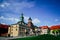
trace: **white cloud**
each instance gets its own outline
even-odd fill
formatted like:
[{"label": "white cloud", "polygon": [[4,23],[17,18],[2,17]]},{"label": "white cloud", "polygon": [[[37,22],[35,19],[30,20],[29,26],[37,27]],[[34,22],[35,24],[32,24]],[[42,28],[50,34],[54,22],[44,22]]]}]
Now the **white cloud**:
[{"label": "white cloud", "polygon": [[29,8],[34,7],[34,5],[31,1],[31,3],[25,2],[20,2],[22,3],[18,3],[21,8],[26,8],[24,7]]},{"label": "white cloud", "polygon": [[0,23],[3,24],[7,24],[5,23]]},{"label": "white cloud", "polygon": [[25,16],[24,17],[25,22],[28,22],[29,17]]},{"label": "white cloud", "polygon": [[41,21],[37,18],[35,18],[35,20],[34,18],[32,22],[35,24],[39,24],[40,22]]},{"label": "white cloud", "polygon": [[9,6],[11,4],[9,3],[5,2],[1,4],[0,7],[3,7],[4,8]]},{"label": "white cloud", "polygon": [[[31,2],[24,1],[20,2],[4,2],[0,4],[0,7],[4,8],[2,10],[6,11],[7,10],[15,13],[19,13],[23,11],[23,9],[27,8],[31,8],[35,6],[34,2]],[[11,1],[12,1],[13,0],[11,0]]]},{"label": "white cloud", "polygon": [[[13,17],[7,18],[3,16],[1,16],[0,19],[8,21],[17,22],[20,20],[18,19]],[[34,19],[32,21],[34,25],[38,25],[40,22],[41,21],[37,18],[33,18],[35,19],[31,18]],[[24,20],[27,24],[29,17],[28,16],[24,16]]]},{"label": "white cloud", "polygon": [[34,2],[29,2],[23,1],[21,2],[14,2],[12,3],[4,2],[1,4],[0,5],[2,7],[8,7],[14,9],[12,8],[16,9],[20,9],[29,8],[36,6],[34,4]]},{"label": "white cloud", "polygon": [[0,7],[5,7],[5,5],[1,4]]},{"label": "white cloud", "polygon": [[4,19],[3,15],[2,17],[1,15],[0,19]]},{"label": "white cloud", "polygon": [[11,3],[11,5],[9,7],[10,10],[14,10],[15,13],[21,13],[19,12],[26,8],[31,8],[35,6],[33,2],[28,3],[30,2],[23,2],[25,1],[18,3]]},{"label": "white cloud", "polygon": [[0,19],[10,21],[18,22],[19,20],[19,19],[11,17],[9,18],[7,18],[3,16],[1,16]]},{"label": "white cloud", "polygon": [[[39,22],[41,21],[37,18],[32,18],[33,20],[32,21],[34,25],[41,23]],[[25,22],[28,22],[29,17],[25,16],[24,15]]]}]

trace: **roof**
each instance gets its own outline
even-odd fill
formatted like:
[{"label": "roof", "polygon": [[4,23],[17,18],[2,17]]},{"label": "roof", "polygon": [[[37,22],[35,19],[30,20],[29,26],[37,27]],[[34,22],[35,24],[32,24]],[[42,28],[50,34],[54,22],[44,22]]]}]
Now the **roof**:
[{"label": "roof", "polygon": [[44,29],[48,29],[50,27],[46,26],[42,26],[39,28]]},{"label": "roof", "polygon": [[50,29],[51,30],[60,29],[60,25],[53,25],[55,26],[51,26]]},{"label": "roof", "polygon": [[5,24],[0,24],[0,28],[8,28],[10,26]]}]

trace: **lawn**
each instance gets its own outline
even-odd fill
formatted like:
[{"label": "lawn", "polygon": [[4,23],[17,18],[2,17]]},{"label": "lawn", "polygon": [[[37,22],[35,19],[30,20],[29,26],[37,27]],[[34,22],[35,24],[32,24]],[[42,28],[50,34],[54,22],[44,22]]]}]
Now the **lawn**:
[{"label": "lawn", "polygon": [[23,38],[13,39],[14,40],[60,40],[60,36],[56,36],[50,35],[38,35],[40,36],[30,37]]}]

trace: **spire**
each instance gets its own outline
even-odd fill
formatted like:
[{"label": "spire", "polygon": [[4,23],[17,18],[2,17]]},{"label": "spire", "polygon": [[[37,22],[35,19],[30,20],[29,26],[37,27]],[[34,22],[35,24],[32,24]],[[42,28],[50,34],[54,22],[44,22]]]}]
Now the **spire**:
[{"label": "spire", "polygon": [[24,21],[24,17],[22,12],[20,19],[23,23]]}]

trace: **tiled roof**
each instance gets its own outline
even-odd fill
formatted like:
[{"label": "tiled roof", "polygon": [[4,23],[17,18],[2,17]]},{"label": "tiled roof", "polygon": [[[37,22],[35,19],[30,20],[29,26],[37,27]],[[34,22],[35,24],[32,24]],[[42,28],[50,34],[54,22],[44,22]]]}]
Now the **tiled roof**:
[{"label": "tiled roof", "polygon": [[60,29],[60,25],[55,25],[53,26],[50,27],[51,30]]},{"label": "tiled roof", "polygon": [[46,26],[42,26],[39,28],[44,29],[48,29],[50,27]]}]

